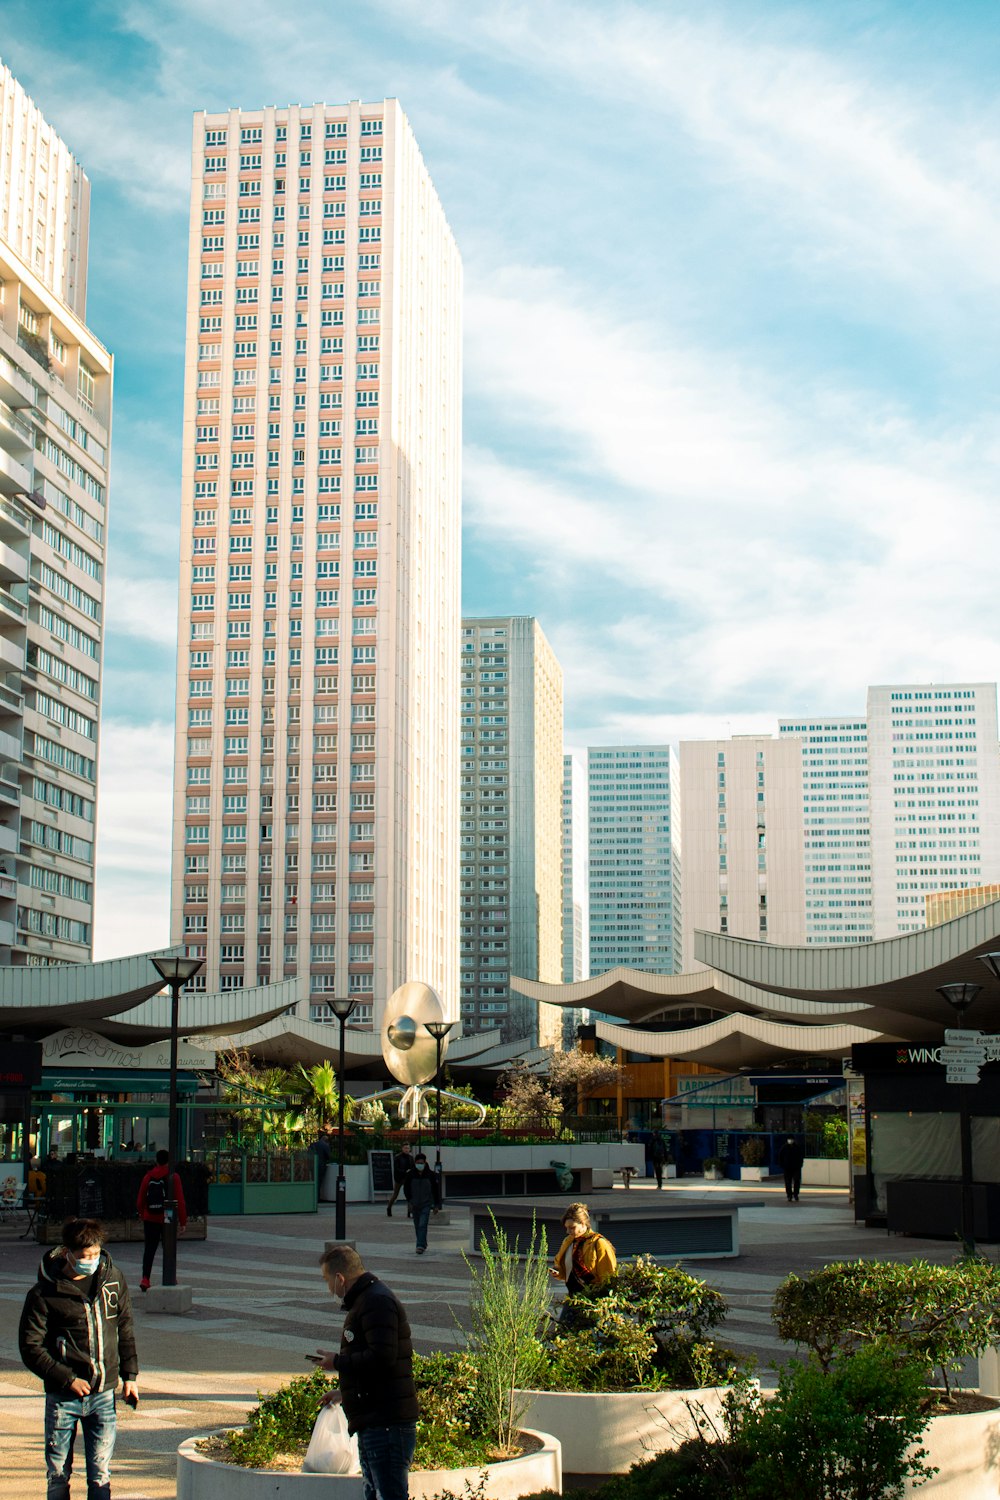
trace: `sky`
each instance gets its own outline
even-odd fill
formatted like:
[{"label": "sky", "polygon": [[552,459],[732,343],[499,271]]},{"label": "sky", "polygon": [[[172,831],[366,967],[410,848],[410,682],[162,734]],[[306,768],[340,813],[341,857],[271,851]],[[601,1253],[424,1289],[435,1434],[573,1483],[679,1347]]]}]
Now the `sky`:
[{"label": "sky", "polygon": [[995,680],[1000,294],[1000,32],[993,3],[809,3],[617,0],[298,0],[283,8],[261,1],[0,0],[2,56],[80,160],[93,183],[88,322],[116,357],[95,939],[97,958],[167,942],[184,315],[192,116],[195,110],[397,97],[408,115],[463,255],[465,274],[463,610],[537,615],[565,670],[566,744],[640,743],[774,730],[778,716],[860,713],[870,682]]}]

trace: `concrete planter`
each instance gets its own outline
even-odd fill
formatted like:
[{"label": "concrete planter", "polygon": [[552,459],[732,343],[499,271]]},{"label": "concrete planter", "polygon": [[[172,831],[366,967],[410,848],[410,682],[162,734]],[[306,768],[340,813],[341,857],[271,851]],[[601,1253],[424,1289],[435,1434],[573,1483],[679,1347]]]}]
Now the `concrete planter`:
[{"label": "concrete planter", "polygon": [[[213,1460],[198,1452],[196,1437],[179,1446],[176,1500],[285,1500],[289,1496],[315,1500],[364,1500],[364,1482],[361,1476],[334,1476],[250,1469]],[[412,1500],[429,1500],[445,1491],[461,1496],[471,1489],[485,1500],[513,1500],[545,1490],[562,1491],[562,1466],[560,1444],[552,1435],[523,1429],[543,1443],[541,1449],[518,1458],[480,1467],[410,1472],[409,1493]],[[487,1476],[482,1490],[478,1488],[482,1472]]]},{"label": "concrete planter", "polygon": [[552,1433],[562,1445],[562,1462],[566,1473],[622,1473],[657,1453],[676,1448],[698,1431],[688,1405],[717,1420],[729,1387],[712,1387],[688,1390],[604,1393],[518,1391],[517,1396],[530,1402],[523,1415],[524,1423]]},{"label": "concrete planter", "polygon": [[849,1162],[845,1159],[830,1159],[806,1158],[803,1164],[802,1183],[806,1186],[822,1186],[849,1187]]},{"label": "concrete planter", "polygon": [[905,1486],[904,1494],[929,1500],[995,1500],[1000,1490],[1000,1406],[988,1411],[936,1416],[928,1424],[920,1444],[927,1452],[927,1463],[940,1471],[925,1484]]},{"label": "concrete planter", "polygon": [[703,1168],[703,1178],[707,1181],[722,1181],[725,1174],[716,1168]]},{"label": "concrete planter", "polygon": [[760,1166],[750,1166],[742,1165],[740,1168],[740,1180],[745,1181],[760,1182],[769,1175],[766,1169]]}]

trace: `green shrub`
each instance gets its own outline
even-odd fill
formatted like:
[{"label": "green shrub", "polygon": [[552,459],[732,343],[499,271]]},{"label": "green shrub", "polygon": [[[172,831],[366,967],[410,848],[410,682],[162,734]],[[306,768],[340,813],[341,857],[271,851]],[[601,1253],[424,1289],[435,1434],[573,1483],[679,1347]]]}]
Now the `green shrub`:
[{"label": "green shrub", "polygon": [[712,1342],[711,1332],[725,1317],[729,1306],[721,1293],[675,1266],[659,1266],[650,1256],[639,1256],[623,1265],[606,1290],[596,1297],[581,1296],[569,1298],[563,1325],[544,1349],[548,1359],[537,1377],[546,1390],[615,1391],[638,1389],[685,1389],[730,1382],[740,1363],[734,1354]]},{"label": "green shrub", "polygon": [[765,1141],[754,1137],[749,1137],[741,1143],[739,1153],[742,1164],[749,1167],[758,1167],[764,1164],[766,1154]]},{"label": "green shrub", "polygon": [[464,1351],[426,1355],[414,1354],[413,1369],[420,1410],[413,1467],[419,1469],[462,1467],[488,1461],[491,1445],[476,1429],[478,1414],[476,1365],[470,1355]]},{"label": "green shrub", "polygon": [[500,1452],[509,1451],[526,1404],[515,1399],[515,1388],[532,1386],[542,1359],[540,1336],[548,1322],[549,1276],[546,1234],[533,1220],[528,1252],[521,1257],[493,1218],[491,1235],[495,1250],[485,1238],[480,1245],[481,1266],[465,1259],[471,1276],[469,1348],[477,1369],[474,1430],[490,1440]]},{"label": "green shrub", "polygon": [[717,1156],[711,1156],[702,1160],[702,1168],[703,1172],[709,1172],[716,1171],[725,1175],[726,1165],[724,1160]]},{"label": "green shrub", "polygon": [[967,1357],[978,1355],[1000,1337],[1000,1267],[980,1259],[966,1258],[945,1267],[919,1260],[904,1264],[865,1261],[832,1263],[803,1278],[791,1275],[777,1289],[772,1314],[781,1338],[811,1349],[823,1369],[828,1369],[837,1355],[877,1343],[900,1361],[914,1361],[925,1371],[940,1370],[943,1387],[949,1391],[949,1377]]},{"label": "green shrub", "polygon": [[328,1375],[317,1369],[309,1374],[295,1379],[272,1394],[261,1398],[260,1404],[249,1413],[245,1427],[226,1434],[232,1462],[247,1467],[264,1467],[281,1454],[292,1453],[307,1445],[324,1395],[331,1389]]}]

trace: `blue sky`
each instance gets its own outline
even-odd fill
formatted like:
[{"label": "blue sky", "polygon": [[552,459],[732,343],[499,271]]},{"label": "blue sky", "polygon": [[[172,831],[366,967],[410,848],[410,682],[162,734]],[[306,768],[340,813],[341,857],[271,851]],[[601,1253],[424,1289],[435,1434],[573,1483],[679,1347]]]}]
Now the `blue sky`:
[{"label": "blue sky", "polygon": [[1000,33],[992,3],[654,3],[434,0],[302,0],[282,10],[261,0],[149,3],[4,0],[3,57],[84,164],[93,186],[88,321],[116,355],[97,953],[131,952],[166,939],[183,328],[191,114],[197,109],[397,96],[408,113],[464,257],[466,280],[464,609],[471,611],[538,615],[565,668],[567,741],[574,746],[771,729],[781,714],[860,712],[868,682],[995,678],[1000,292]]}]

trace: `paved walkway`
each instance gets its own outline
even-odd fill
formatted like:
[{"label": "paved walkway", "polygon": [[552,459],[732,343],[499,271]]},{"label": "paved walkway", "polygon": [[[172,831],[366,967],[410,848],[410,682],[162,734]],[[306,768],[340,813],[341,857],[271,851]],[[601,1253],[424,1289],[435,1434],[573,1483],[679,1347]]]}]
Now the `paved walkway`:
[{"label": "paved walkway", "polygon": [[[181,1318],[146,1313],[136,1291],[141,1403],[137,1414],[121,1406],[114,1486],[115,1500],[174,1500],[176,1446],[191,1434],[237,1423],[257,1395],[311,1369],[303,1356],[318,1345],[336,1347],[342,1316],[324,1287],[317,1262],[326,1240],[333,1238],[333,1205],[322,1205],[319,1215],[213,1219],[205,1243],[179,1241],[179,1279],[194,1289],[195,1309]],[[744,1191],[768,1204],[741,1212],[741,1258],[684,1262],[726,1293],[733,1307],[722,1336],[736,1349],[757,1355],[762,1369],[789,1352],[772,1333],[769,1314],[772,1291],[789,1271],[805,1272],[829,1260],[854,1257],[951,1260],[955,1251],[948,1243],[895,1238],[855,1226],[844,1191],[805,1188],[800,1204],[787,1206],[781,1186],[688,1183],[685,1178],[676,1190],[705,1193]],[[419,1350],[457,1347],[468,1312],[468,1273],[461,1257],[467,1234],[463,1213],[453,1210],[450,1226],[431,1226],[430,1250],[416,1258],[411,1227],[398,1204],[390,1221],[380,1204],[348,1208],[348,1228],[367,1264],[391,1285],[408,1309]],[[38,1381],[20,1365],[15,1341],[23,1297],[34,1279],[41,1248],[17,1239],[21,1226],[0,1224],[0,1500],[42,1500],[45,1491],[41,1436],[43,1399]],[[110,1248],[133,1288],[138,1287],[141,1245],[124,1243]],[[81,1451],[75,1495],[85,1495]],[[631,1187],[630,1193],[656,1191],[646,1183]]]}]

